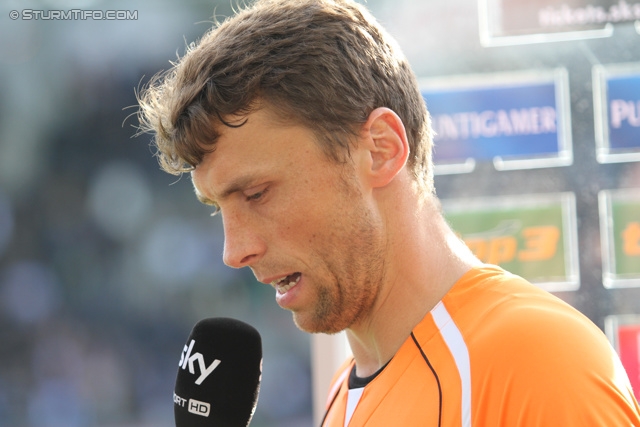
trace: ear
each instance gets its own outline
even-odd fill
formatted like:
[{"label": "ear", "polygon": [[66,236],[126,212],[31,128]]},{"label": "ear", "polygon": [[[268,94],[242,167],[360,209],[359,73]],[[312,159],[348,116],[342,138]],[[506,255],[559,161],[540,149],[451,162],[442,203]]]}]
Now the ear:
[{"label": "ear", "polygon": [[405,129],[401,119],[394,111],[385,107],[381,107],[372,111],[363,127],[359,148],[363,148],[366,160],[366,172],[373,187],[382,187],[387,185],[402,169],[406,164],[409,153],[409,147]]}]

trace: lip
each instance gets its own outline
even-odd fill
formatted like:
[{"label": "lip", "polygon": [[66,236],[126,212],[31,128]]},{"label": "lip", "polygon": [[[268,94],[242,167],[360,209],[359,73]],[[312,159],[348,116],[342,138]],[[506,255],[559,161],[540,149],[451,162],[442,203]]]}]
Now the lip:
[{"label": "lip", "polygon": [[[293,311],[296,301],[300,298],[300,294],[303,290],[305,278],[304,275],[301,274],[300,278],[297,284],[292,288],[283,294],[279,293],[276,288],[276,301],[281,308]],[[285,276],[278,276],[275,280]]]},{"label": "lip", "polygon": [[295,271],[292,271],[292,272],[275,275],[256,279],[261,283],[272,286],[272,282],[276,281],[295,273]]}]

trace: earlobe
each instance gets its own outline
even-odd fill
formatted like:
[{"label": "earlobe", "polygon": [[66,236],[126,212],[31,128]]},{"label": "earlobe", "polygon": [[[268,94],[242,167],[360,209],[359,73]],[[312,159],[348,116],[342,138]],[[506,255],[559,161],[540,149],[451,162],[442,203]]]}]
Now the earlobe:
[{"label": "earlobe", "polygon": [[370,164],[368,174],[370,175],[371,183],[374,187],[384,187],[405,167],[409,153],[409,147],[405,129],[401,119],[394,111],[384,107],[380,107],[372,111],[363,127],[364,135],[364,142],[370,158]]}]

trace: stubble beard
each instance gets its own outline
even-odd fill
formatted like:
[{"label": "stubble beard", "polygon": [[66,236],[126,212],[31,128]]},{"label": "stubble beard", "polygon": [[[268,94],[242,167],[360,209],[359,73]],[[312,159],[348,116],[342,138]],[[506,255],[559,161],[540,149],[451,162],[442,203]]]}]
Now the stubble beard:
[{"label": "stubble beard", "polygon": [[333,232],[329,244],[325,246],[325,253],[319,253],[317,258],[323,260],[326,267],[326,279],[321,283],[315,282],[316,302],[310,313],[293,313],[293,319],[298,328],[308,333],[318,333],[335,334],[366,320],[374,306],[384,279],[384,246],[380,228],[373,219],[373,215],[362,202],[362,197],[358,189],[348,182],[344,180],[346,202],[352,206],[348,214],[339,209],[335,209],[337,219],[343,226]]}]

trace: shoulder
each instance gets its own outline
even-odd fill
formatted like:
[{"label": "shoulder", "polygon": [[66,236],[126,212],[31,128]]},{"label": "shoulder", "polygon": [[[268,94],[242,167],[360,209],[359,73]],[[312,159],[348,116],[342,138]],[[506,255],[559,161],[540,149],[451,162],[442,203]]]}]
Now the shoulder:
[{"label": "shoulder", "polygon": [[443,301],[445,306],[468,339],[482,343],[493,338],[501,339],[506,335],[514,338],[529,339],[551,337],[565,333],[570,334],[576,333],[580,337],[602,341],[606,339],[598,327],[580,312],[562,300],[519,277],[498,268],[487,267],[472,270],[458,282]]},{"label": "shoulder", "polygon": [[517,276],[504,273],[486,276],[477,282],[460,301],[455,316],[469,349],[470,355],[477,364],[490,366],[499,363],[500,369],[520,369],[525,366],[530,371],[542,370],[549,376],[551,370],[569,368],[576,371],[581,365],[591,368],[611,359],[613,351],[602,331],[584,315],[570,305],[549,293],[540,289]]},{"label": "shoulder", "polygon": [[[454,315],[468,348],[470,361],[473,392],[477,413],[486,425],[519,425],[523,417],[540,420],[525,425],[586,425],[599,417],[605,417],[609,423],[595,425],[615,425],[610,423],[626,420],[624,412],[633,413],[634,404],[618,358],[602,331],[585,316],[565,302],[509,273],[485,277],[470,288],[465,296],[462,292]],[[506,418],[510,423],[503,424]]]}]

